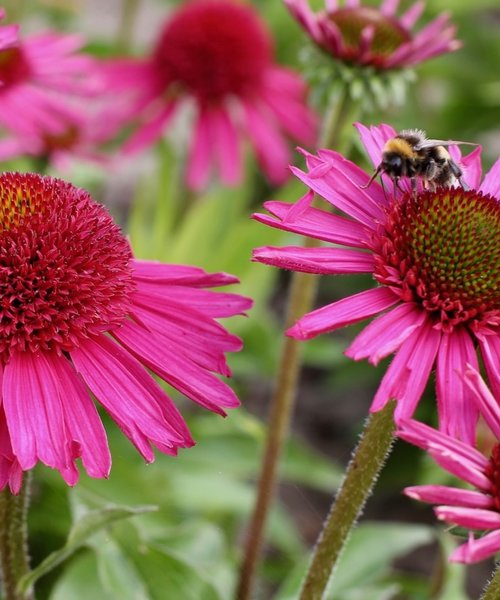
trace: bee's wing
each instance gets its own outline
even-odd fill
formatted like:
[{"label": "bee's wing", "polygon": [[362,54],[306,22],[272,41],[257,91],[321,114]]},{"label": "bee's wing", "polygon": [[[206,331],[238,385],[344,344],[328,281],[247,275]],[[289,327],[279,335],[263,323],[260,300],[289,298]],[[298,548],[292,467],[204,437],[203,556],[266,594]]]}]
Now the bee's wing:
[{"label": "bee's wing", "polygon": [[477,143],[461,141],[451,140],[424,139],[419,143],[414,145],[414,149],[417,151],[421,150],[425,148],[429,148],[438,146],[461,145],[467,145],[478,146]]}]

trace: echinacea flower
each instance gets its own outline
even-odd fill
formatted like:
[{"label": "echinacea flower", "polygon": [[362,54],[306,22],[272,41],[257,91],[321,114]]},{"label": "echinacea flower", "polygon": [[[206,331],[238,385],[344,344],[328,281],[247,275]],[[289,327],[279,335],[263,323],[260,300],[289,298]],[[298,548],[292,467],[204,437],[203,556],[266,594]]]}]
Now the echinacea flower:
[{"label": "echinacea flower", "polygon": [[234,392],[215,374],[230,375],[224,352],[240,350],[241,340],[227,332],[215,319],[241,313],[251,306],[251,300],[231,293],[217,293],[207,288],[235,283],[237,278],[223,273],[210,274],[191,266],[164,264],[134,259],[128,242],[103,206],[94,202],[87,192],[63,181],[34,174],[5,173],[0,176],[0,364],[1,382],[0,433],[0,487],[8,482],[13,492],[20,490],[21,474],[39,461],[59,471],[68,485],[74,485],[79,477],[75,461],[79,457],[90,477],[107,477],[111,464],[106,434],[90,393],[99,401],[148,463],[155,459],[152,446],[169,455],[194,443],[176,406],[147,369],[194,401],[219,415],[239,404]]},{"label": "echinacea flower", "polygon": [[4,139],[0,140],[0,158],[8,158],[16,153],[11,145],[18,146],[21,142],[30,149],[30,154],[35,155],[43,154],[50,140],[68,135],[68,127],[77,123],[85,126],[85,120],[79,111],[71,105],[73,100],[95,94],[98,89],[99,77],[94,60],[89,56],[79,52],[85,41],[79,36],[50,32],[28,35],[0,49],[0,125]]},{"label": "echinacea flower", "polygon": [[[254,218],[273,227],[309,236],[341,247],[265,247],[254,250],[254,260],[287,269],[327,275],[357,273],[370,273],[378,285],[304,315],[286,334],[302,340],[379,315],[355,339],[345,353],[355,360],[367,358],[373,365],[394,352],[395,357],[385,373],[371,406],[372,413],[380,410],[392,399],[396,399],[395,421],[412,416],[433,368],[435,367],[440,429],[469,443],[473,439],[477,413],[470,391],[455,374],[464,371],[467,362],[477,369],[477,346],[480,350],[494,395],[500,397],[500,159],[481,182],[480,148],[461,160],[470,190],[455,187],[411,192],[408,181],[400,180],[401,191],[374,181],[366,188],[371,176],[338,153],[330,150],[319,150],[318,155],[305,153],[308,172],[292,167],[294,174],[311,189],[296,205],[273,201],[264,205],[272,216],[257,214]],[[380,165],[383,145],[397,133],[387,125],[369,129],[358,124],[362,140],[374,164]],[[315,192],[347,217],[310,206]],[[455,161],[460,161],[458,149],[451,147]]]},{"label": "echinacea flower", "polygon": [[459,479],[475,487],[475,490],[438,485],[425,485],[408,487],[404,491],[409,497],[425,502],[441,505],[435,508],[435,513],[439,519],[458,526],[487,533],[476,539],[471,532],[467,542],[456,549],[449,558],[453,562],[474,563],[489,557],[500,551],[500,438],[500,397],[495,398],[477,372],[470,367],[465,373],[465,381],[472,392],[472,398],[496,440],[487,457],[474,446],[470,445],[447,435],[419,422],[402,420],[399,425],[398,436],[426,450],[439,465]]},{"label": "echinacea flower", "polygon": [[191,140],[187,163],[187,183],[193,189],[201,189],[206,185],[214,168],[224,184],[233,185],[242,179],[242,142],[244,138],[249,140],[265,173],[274,184],[286,180],[289,160],[288,136],[307,145],[315,141],[315,117],[305,104],[306,86],[297,74],[274,63],[272,39],[263,22],[251,6],[235,0],[194,0],[184,4],[170,15],[149,57],[141,60],[117,60],[108,64],[109,88],[114,95],[110,118],[116,120],[119,114],[124,124],[138,124],[137,130],[124,146],[125,152],[134,152],[150,146],[160,138],[181,108],[189,106],[194,110]]},{"label": "echinacea flower", "polygon": [[454,38],[456,28],[449,23],[448,15],[442,14],[418,32],[413,31],[414,26],[421,14],[425,4],[419,1],[414,4],[401,16],[396,15],[399,0],[384,0],[379,8],[364,5],[358,0],[347,0],[342,6],[335,0],[325,0],[325,10],[315,13],[311,10],[308,0],[284,0],[287,7],[316,44],[334,58],[344,62],[361,65],[369,65],[382,70],[413,66],[437,55],[456,50],[461,47],[461,43]]}]

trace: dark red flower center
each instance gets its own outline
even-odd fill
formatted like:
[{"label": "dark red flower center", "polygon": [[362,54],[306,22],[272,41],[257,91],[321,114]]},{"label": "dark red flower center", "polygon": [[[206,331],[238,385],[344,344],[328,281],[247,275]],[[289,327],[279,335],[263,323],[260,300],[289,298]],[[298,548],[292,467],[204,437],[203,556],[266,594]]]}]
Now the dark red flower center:
[{"label": "dark red flower center", "polygon": [[129,297],[134,288],[130,266],[131,252],[127,241],[104,207],[94,202],[87,192],[61,180],[31,174],[5,173],[0,176],[0,360],[5,361],[11,352],[43,349],[69,352],[91,335],[110,330],[124,319],[128,312],[130,302]]},{"label": "dark red flower center", "polygon": [[449,330],[460,323],[472,320],[493,319],[500,320],[500,202],[494,198],[476,191],[466,191],[461,188],[438,188],[435,192],[425,191],[417,194],[405,194],[402,199],[395,201],[389,210],[383,233],[377,244],[375,276],[379,282],[389,286],[398,293],[403,301],[415,301],[434,314],[444,329]]},{"label": "dark red flower center", "polygon": [[51,134],[47,133],[44,135],[45,151],[49,153],[55,150],[63,150],[72,148],[78,140],[80,136],[80,130],[74,125],[69,125],[65,131],[59,134]]},{"label": "dark red flower center", "polygon": [[228,95],[246,95],[261,83],[262,76],[272,59],[272,46],[270,37],[254,10],[249,6],[236,1],[226,0],[196,0],[186,4],[176,12],[172,19],[166,25],[155,50],[154,59],[161,77],[166,85],[174,83],[206,102],[217,102]]},{"label": "dark red flower center", "polygon": [[492,485],[490,492],[493,498],[495,508],[500,511],[500,443],[497,443],[493,448],[488,466],[486,470],[486,475],[490,478]]},{"label": "dark red flower center", "polygon": [[389,56],[403,43],[411,40],[410,34],[396,19],[386,15],[373,7],[361,6],[356,8],[341,8],[328,14],[328,19],[336,25],[341,35],[346,54],[345,59],[356,59],[362,44],[362,33],[368,27],[373,28],[373,37],[370,47],[371,54],[380,58],[385,58]]},{"label": "dark red flower center", "polygon": [[30,76],[31,72],[31,67],[22,49],[18,47],[14,47],[0,51],[0,92],[7,89],[11,86],[22,82]]}]

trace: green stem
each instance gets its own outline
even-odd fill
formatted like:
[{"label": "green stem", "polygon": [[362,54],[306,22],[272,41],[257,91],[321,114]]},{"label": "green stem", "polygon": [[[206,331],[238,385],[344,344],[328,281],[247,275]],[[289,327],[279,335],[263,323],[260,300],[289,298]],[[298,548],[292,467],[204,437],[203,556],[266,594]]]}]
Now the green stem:
[{"label": "green stem", "polygon": [[129,49],[135,21],[140,4],[140,0],[122,0],[122,8],[120,22],[116,40],[116,50],[123,53]]},{"label": "green stem", "polygon": [[[247,600],[251,598],[256,569],[262,548],[266,523],[276,490],[279,462],[288,433],[293,412],[299,376],[302,364],[302,342],[287,337],[284,341],[277,372],[274,393],[272,398],[265,447],[263,456],[255,506],[249,525],[243,562],[236,594],[237,600]],[[291,286],[287,307],[286,328],[292,326],[298,319],[311,310],[316,296],[318,277],[310,274],[293,272]],[[346,88],[337,100],[336,104],[327,114],[319,147],[333,148],[340,150],[339,146],[347,124],[346,120],[352,115],[352,105]],[[311,238],[305,238],[304,248],[320,247],[321,241]]]},{"label": "green stem", "polygon": [[496,569],[491,580],[487,584],[483,593],[480,600],[498,600],[500,597],[500,563],[496,564]]},{"label": "green stem", "polygon": [[382,410],[369,416],[359,443],[348,466],[343,482],[324,525],[313,554],[312,560],[301,591],[300,600],[321,600],[331,576],[333,570],[351,532],[370,494],[390,452],[394,437],[394,427],[393,417],[395,402],[391,402]]},{"label": "green stem", "polygon": [[22,487],[18,495],[12,495],[10,490],[6,489],[0,492],[0,561],[2,576],[3,596],[4,600],[32,600],[34,596],[32,590],[23,594],[17,591],[17,585],[22,576],[29,572],[29,561],[27,539],[27,513],[29,501],[30,479],[30,474],[27,473]]}]

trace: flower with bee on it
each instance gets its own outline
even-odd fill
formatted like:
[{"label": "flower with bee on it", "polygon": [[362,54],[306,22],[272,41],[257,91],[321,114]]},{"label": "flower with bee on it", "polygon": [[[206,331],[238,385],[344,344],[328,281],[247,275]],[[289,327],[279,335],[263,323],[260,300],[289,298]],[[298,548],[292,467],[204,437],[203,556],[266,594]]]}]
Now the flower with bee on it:
[{"label": "flower with bee on it", "polygon": [[[376,317],[355,339],[344,353],[355,360],[367,358],[374,365],[391,354],[395,354],[376,393],[370,411],[379,411],[393,398],[397,401],[394,419],[411,418],[432,372],[436,368],[436,385],[439,420],[442,431],[468,442],[473,440],[478,411],[471,399],[471,392],[454,373],[464,370],[467,362],[477,369],[479,349],[493,393],[500,397],[500,158],[481,182],[480,147],[460,160],[458,147],[451,147],[450,152],[456,162],[464,166],[464,180],[471,189],[438,187],[435,191],[422,189],[413,195],[408,181],[388,195],[376,180],[368,187],[369,175],[337,152],[320,149],[316,155],[305,152],[307,167],[305,172],[292,166],[292,172],[311,190],[294,205],[275,201],[264,204],[270,215],[256,214],[254,218],[270,226],[315,238],[336,245],[316,248],[286,247],[262,247],[254,250],[254,260],[286,269],[327,275],[365,273],[372,276],[376,284],[357,294],[342,299],[306,314],[286,334],[304,340],[372,317]],[[375,167],[381,163],[385,143],[397,134],[388,124],[369,128],[358,124],[362,140]],[[310,206],[315,193],[345,216]]]}]

